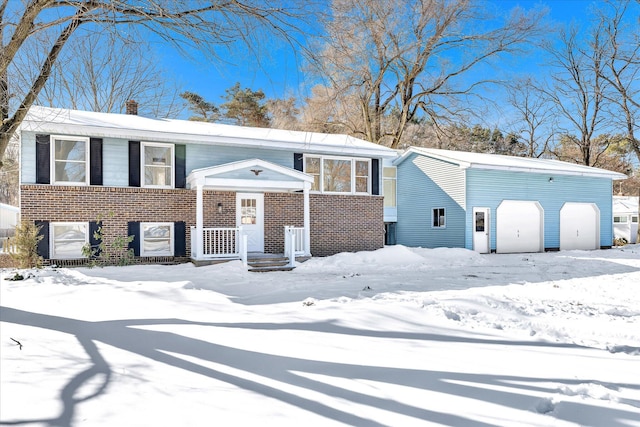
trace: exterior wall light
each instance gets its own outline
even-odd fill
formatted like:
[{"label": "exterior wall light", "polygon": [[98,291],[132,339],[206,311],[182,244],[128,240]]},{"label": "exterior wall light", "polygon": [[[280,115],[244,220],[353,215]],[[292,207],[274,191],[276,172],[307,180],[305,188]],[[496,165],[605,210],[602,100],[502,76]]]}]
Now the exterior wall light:
[{"label": "exterior wall light", "polygon": [[217,205],[217,211],[220,215],[223,211],[223,205],[220,201]]}]

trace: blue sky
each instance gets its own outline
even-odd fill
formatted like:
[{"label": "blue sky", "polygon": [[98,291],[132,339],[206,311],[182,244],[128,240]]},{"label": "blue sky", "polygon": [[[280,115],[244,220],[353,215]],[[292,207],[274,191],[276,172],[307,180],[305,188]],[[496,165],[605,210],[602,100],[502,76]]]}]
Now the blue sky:
[{"label": "blue sky", "polygon": [[[275,41],[267,45],[268,49],[262,49],[258,59],[254,53],[240,48],[236,51],[227,55],[220,61],[212,61],[201,58],[187,59],[163,45],[159,50],[161,64],[168,72],[167,80],[176,80],[182,89],[198,93],[211,102],[220,103],[226,89],[238,82],[243,86],[255,90],[262,89],[269,98],[284,98],[290,96],[300,97],[304,95],[305,82],[303,73],[299,71],[303,60],[294,53],[291,46]],[[487,4],[497,5],[506,10],[519,6],[528,9],[541,5],[548,7],[550,21],[563,24],[575,21],[579,23],[587,21],[589,8],[593,7],[597,2],[586,0],[496,0],[491,3],[487,0]],[[536,65],[527,63],[527,68]],[[522,61],[532,61],[531,57]]]}]

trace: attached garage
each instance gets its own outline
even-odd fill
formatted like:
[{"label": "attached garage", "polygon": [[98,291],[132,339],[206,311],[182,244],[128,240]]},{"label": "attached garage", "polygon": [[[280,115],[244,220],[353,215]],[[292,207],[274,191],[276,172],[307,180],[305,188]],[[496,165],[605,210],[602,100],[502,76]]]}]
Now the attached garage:
[{"label": "attached garage", "polygon": [[[614,226],[623,219],[612,213],[612,180],[627,179],[625,174],[546,158],[534,158],[412,147],[393,163],[397,168],[397,243],[409,246],[434,247],[463,247],[482,253],[534,253],[564,249],[602,249],[612,247]],[[429,215],[443,211],[445,217],[441,227],[429,226]],[[639,204],[635,198],[634,209]]]},{"label": "attached garage", "polygon": [[496,253],[544,252],[544,211],[540,204],[536,201],[505,200],[501,202],[496,211]]},{"label": "attached garage", "polygon": [[600,212],[597,206],[593,203],[581,203],[565,202],[560,211],[560,250],[593,250],[600,248]]}]

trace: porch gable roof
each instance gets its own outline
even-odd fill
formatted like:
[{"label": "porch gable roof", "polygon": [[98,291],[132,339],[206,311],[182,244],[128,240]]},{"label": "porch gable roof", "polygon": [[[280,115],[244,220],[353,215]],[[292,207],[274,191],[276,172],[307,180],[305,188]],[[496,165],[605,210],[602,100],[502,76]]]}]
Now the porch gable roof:
[{"label": "porch gable roof", "polygon": [[187,184],[189,188],[194,188],[200,185],[208,188],[234,190],[292,191],[310,189],[315,178],[305,173],[260,159],[249,159],[210,167],[193,170],[187,178]]}]

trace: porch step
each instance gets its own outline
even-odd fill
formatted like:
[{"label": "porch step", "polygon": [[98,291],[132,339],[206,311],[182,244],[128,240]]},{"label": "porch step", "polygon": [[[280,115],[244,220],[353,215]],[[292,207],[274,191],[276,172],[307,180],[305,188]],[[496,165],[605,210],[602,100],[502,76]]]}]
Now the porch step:
[{"label": "porch step", "polygon": [[288,258],[280,256],[270,256],[266,257],[262,256],[260,257],[248,257],[247,262],[249,266],[249,271],[256,272],[284,271],[292,271],[295,267],[288,266],[289,261]]}]

